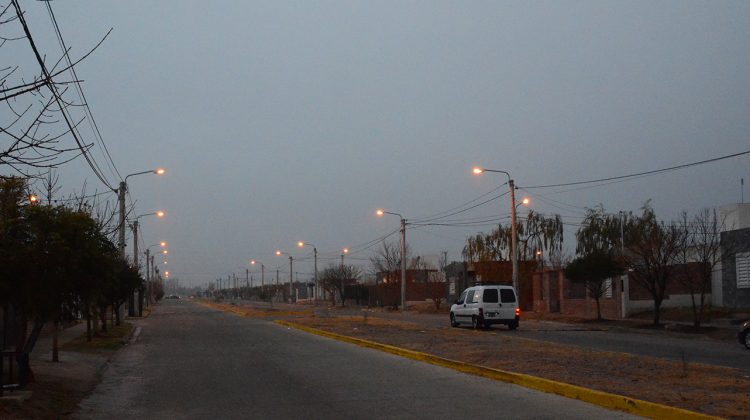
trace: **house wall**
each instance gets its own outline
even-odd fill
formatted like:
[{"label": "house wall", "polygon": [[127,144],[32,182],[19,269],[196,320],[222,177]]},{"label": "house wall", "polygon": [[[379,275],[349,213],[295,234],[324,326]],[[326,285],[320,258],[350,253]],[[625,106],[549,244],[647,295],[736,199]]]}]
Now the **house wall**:
[{"label": "house wall", "polygon": [[732,249],[733,252],[723,261],[721,273],[722,291],[722,306],[732,308],[750,308],[750,288],[737,288],[736,263],[735,253],[739,253],[750,252],[750,228],[746,228],[724,232],[721,235],[722,248],[727,249]]},{"label": "house wall", "polygon": [[[563,270],[559,269],[550,269],[535,272],[532,277],[533,299],[533,311],[548,313],[559,313],[564,315],[577,316],[588,318],[596,318],[596,300],[590,297],[588,291],[579,284],[574,284],[564,277]],[[602,297],[599,302],[602,318],[617,319],[621,317],[621,302],[620,302],[622,282],[614,278],[611,283],[611,297]]]}]

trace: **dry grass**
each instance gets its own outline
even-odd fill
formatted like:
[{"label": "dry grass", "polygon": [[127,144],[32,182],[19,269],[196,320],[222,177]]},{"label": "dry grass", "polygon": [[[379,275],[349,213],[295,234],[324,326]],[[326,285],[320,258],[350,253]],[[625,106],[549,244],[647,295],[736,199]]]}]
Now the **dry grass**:
[{"label": "dry grass", "polygon": [[261,309],[257,309],[225,303],[219,303],[202,300],[195,302],[204,306],[223,311],[233,313],[242,316],[258,318],[279,317],[283,317],[306,316],[312,314],[312,309],[297,311],[284,311],[273,308]]}]

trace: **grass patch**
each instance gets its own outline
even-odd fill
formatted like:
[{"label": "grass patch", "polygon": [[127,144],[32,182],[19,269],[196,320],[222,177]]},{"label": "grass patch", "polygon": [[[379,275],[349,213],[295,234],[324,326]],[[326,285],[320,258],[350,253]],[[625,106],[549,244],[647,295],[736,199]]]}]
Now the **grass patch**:
[{"label": "grass patch", "polygon": [[114,351],[125,345],[125,340],[130,334],[133,329],[133,325],[124,321],[121,325],[108,328],[107,332],[98,332],[93,334],[92,341],[88,342],[85,334],[65,344],[60,348],[68,351],[89,352]]}]

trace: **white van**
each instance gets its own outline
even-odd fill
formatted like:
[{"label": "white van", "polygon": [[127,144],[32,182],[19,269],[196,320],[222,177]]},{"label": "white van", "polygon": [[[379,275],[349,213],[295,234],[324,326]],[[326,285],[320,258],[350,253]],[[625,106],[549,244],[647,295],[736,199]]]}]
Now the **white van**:
[{"label": "white van", "polygon": [[473,286],[463,291],[459,297],[451,307],[450,314],[450,326],[456,327],[463,323],[469,323],[474,328],[488,328],[493,324],[505,324],[512,330],[519,326],[520,312],[516,291],[512,286],[499,285]]}]

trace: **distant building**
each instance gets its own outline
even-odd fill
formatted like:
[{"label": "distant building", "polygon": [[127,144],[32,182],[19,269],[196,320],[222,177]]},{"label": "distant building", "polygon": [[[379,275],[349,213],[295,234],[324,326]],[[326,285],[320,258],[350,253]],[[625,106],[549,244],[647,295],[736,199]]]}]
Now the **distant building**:
[{"label": "distant building", "polygon": [[750,204],[742,203],[725,206],[720,209],[720,219],[723,223],[724,229],[721,234],[721,240],[722,252],[726,252],[722,261],[715,271],[712,283],[713,288],[712,305],[730,308],[750,308]]}]

